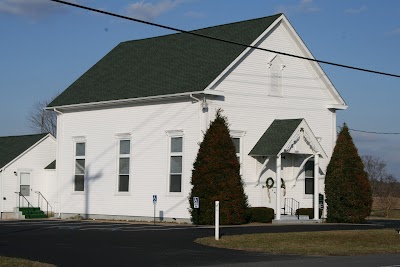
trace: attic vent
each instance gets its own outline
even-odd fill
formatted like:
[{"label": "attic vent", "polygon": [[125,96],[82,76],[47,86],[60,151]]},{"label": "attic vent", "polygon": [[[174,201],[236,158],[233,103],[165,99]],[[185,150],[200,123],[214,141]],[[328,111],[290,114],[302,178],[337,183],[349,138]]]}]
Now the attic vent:
[{"label": "attic vent", "polygon": [[282,96],[282,76],[283,70],[285,66],[279,56],[276,56],[269,64],[270,67],[269,72],[269,79],[270,79],[268,91],[268,95],[273,96]]}]

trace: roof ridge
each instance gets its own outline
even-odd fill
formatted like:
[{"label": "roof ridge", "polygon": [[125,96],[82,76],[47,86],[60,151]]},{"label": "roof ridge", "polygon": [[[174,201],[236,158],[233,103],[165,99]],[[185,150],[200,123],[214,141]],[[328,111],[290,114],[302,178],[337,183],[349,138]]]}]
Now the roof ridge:
[{"label": "roof ridge", "polygon": [[[278,17],[284,14],[282,13],[276,13],[278,14],[268,16],[250,19],[246,20],[231,22],[226,23],[212,26],[208,26],[204,28],[200,28],[192,30],[184,30],[184,31],[192,33],[194,33],[198,31],[206,30],[221,27],[231,25],[244,23],[259,20],[270,18],[275,16]],[[163,35],[148,37],[140,39],[127,40],[125,41],[120,42],[120,44],[127,43],[136,42],[154,39],[162,38],[170,36],[174,36],[182,34],[186,34],[183,32],[179,32],[175,33],[172,33]]]},{"label": "roof ridge", "polygon": [[223,26],[226,26],[231,25],[244,23],[253,21],[265,19],[275,17],[275,16],[278,17],[284,14],[282,13],[276,13],[278,14],[262,17],[245,20],[232,22],[231,22],[218,25],[210,26],[207,27],[194,30],[189,31],[192,32],[198,31],[215,28]]}]

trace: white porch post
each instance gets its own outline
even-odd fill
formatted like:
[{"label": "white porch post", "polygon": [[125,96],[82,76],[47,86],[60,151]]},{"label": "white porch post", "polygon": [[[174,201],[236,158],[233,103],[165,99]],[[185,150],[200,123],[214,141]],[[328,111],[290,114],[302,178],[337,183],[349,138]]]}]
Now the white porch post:
[{"label": "white porch post", "polygon": [[319,219],[319,155],[318,153],[314,155],[314,219],[317,220]]},{"label": "white porch post", "polygon": [[280,220],[281,218],[281,189],[280,191],[281,185],[281,154],[279,154],[277,155],[276,164],[276,212],[276,220]]}]

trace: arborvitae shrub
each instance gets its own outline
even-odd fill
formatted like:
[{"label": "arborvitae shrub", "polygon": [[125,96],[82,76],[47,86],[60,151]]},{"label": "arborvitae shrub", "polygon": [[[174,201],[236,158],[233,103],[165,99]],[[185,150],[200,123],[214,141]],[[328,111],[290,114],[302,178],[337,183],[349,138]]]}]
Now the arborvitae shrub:
[{"label": "arborvitae shrub", "polygon": [[327,222],[348,223],[359,223],[364,222],[366,217],[370,215],[372,203],[372,191],[368,179],[367,174],[364,170],[364,166],[356,148],[350,135],[348,127],[344,124],[338,136],[331,160],[328,166],[325,181],[325,186],[327,209]]},{"label": "arborvitae shrub", "polygon": [[[247,201],[247,197],[244,192],[243,185],[240,174],[240,165],[236,156],[235,147],[230,135],[228,125],[226,118],[221,115],[221,110],[218,110],[215,120],[211,123],[209,128],[205,133],[203,141],[200,145],[196,160],[193,166],[191,183],[193,187],[189,197],[191,218],[193,223],[204,224],[214,224],[215,220],[215,201],[220,201],[220,224],[242,224],[246,222],[246,211],[248,207]],[[197,212],[193,207],[193,197],[199,197],[200,203],[200,208]]]},{"label": "arborvitae shrub", "polygon": [[251,222],[269,223],[270,221],[271,223],[274,218],[274,209],[266,207],[250,207],[248,210],[248,221]]}]

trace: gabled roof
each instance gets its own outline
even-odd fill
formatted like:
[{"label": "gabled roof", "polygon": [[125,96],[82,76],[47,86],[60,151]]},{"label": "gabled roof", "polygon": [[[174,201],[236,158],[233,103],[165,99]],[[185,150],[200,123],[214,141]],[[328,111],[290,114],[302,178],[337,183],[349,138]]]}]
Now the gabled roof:
[{"label": "gabled roof", "polygon": [[14,136],[0,137],[0,168],[4,167],[9,163],[22,154],[35,144],[48,135],[49,134],[36,134],[32,135]]},{"label": "gabled roof", "polygon": [[303,120],[304,119],[288,119],[284,120],[274,120],[272,123],[259,140],[250,152],[249,155],[258,156],[268,156],[277,155],[282,149],[294,132],[298,127]]},{"label": "gabled roof", "polygon": [[250,152],[249,155],[254,156],[276,156],[283,153],[300,154],[318,154],[325,159],[327,155],[320,143],[305,120],[306,119],[285,119],[283,120],[274,120]]},{"label": "gabled roof", "polygon": [[[212,82],[247,48],[182,33],[158,37],[121,43],[110,52],[79,78],[54,100],[47,107],[57,107],[78,104],[137,98],[193,92],[202,91]],[[218,26],[192,31],[200,34],[219,38],[248,45],[252,44],[261,34],[279,18],[282,14]]]}]

